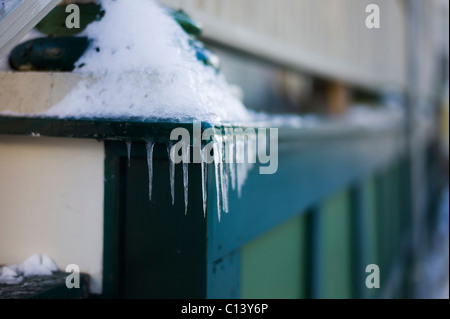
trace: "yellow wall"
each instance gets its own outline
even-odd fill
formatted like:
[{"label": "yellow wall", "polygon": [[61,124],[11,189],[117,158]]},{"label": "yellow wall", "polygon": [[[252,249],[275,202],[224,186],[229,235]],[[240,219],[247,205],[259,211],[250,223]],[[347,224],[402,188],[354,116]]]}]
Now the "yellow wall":
[{"label": "yellow wall", "polygon": [[34,253],[46,254],[53,258],[63,271],[68,264],[78,264],[83,272],[87,272],[92,276],[91,287],[93,292],[100,293],[102,280],[103,235],[104,147],[103,143],[92,140],[61,138],[25,137],[0,135],[0,264],[19,263]]}]

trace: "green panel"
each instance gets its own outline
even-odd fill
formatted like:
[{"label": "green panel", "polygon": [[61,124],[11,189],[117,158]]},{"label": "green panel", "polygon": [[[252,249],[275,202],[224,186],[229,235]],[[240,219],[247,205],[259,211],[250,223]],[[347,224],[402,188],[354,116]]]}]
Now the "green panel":
[{"label": "green panel", "polygon": [[320,297],[327,299],[331,298],[344,299],[352,297],[353,278],[351,275],[352,249],[351,240],[351,208],[350,197],[347,192],[342,192],[327,200],[322,206],[320,212],[322,215],[320,219],[322,239],[320,241],[321,245],[320,252],[322,255],[320,259],[322,262],[321,268],[323,272],[321,281],[322,287],[320,287]]},{"label": "green panel", "polygon": [[377,264],[379,261],[377,253],[378,249],[377,247],[378,243],[377,232],[377,205],[376,184],[374,178],[369,178],[365,183],[365,189],[367,202],[365,203],[366,207],[365,212],[367,215],[367,224],[364,233],[366,234],[367,250],[368,263]]},{"label": "green panel", "polygon": [[187,216],[184,212],[184,190],[182,178],[183,174],[181,165],[176,165],[175,186],[175,205],[171,206],[171,201],[169,177],[169,165],[167,157],[158,155],[166,152],[165,146],[157,144],[155,148],[152,203],[148,198],[148,169],[146,157],[132,156],[130,168],[127,168],[126,185],[125,223],[124,227],[123,294],[124,298],[147,298],[194,299],[206,297],[206,220],[203,215],[201,198],[200,165],[196,164],[189,165],[189,199]]},{"label": "green panel", "polygon": [[389,241],[389,207],[387,197],[387,189],[385,174],[381,173],[377,176],[376,180],[377,214],[376,212],[377,218],[378,255],[379,265],[382,271],[388,263]]},{"label": "green panel", "polygon": [[399,176],[399,168],[397,163],[394,164],[391,170],[391,183],[392,187],[391,189],[392,211],[391,209],[392,215],[392,219],[391,223],[392,223],[391,229],[393,241],[392,242],[392,254],[391,258],[395,258],[395,257],[399,252],[402,232],[401,232],[399,216],[400,207]]},{"label": "green panel", "polygon": [[145,145],[141,143],[132,143],[130,166],[128,163],[125,143],[108,141],[106,144],[105,179],[105,222],[104,277],[105,297],[117,298],[198,299],[206,297],[206,220],[203,215],[202,205],[200,164],[189,164],[189,203],[187,216],[184,211],[184,193],[182,168],[180,164],[176,164],[175,185],[175,205],[171,204],[169,173],[169,164],[165,145],[156,144],[154,149],[153,166],[153,184],[152,201],[149,200],[148,168]]},{"label": "green panel", "polygon": [[241,253],[242,266],[241,273],[241,289],[242,298],[247,299],[299,299],[306,298],[306,271],[307,267],[306,254],[306,216],[302,215],[286,223],[267,233],[255,240],[243,246]]},{"label": "green panel", "polygon": [[[377,202],[376,181],[374,177],[372,177],[367,179],[364,186],[364,190],[366,194],[366,200],[364,213],[366,214],[366,222],[365,229],[363,230],[366,237],[366,255],[368,259],[366,264],[380,264],[378,252],[377,212]],[[377,294],[378,290],[376,289],[369,289],[368,293],[365,297],[371,298],[375,298]]]}]

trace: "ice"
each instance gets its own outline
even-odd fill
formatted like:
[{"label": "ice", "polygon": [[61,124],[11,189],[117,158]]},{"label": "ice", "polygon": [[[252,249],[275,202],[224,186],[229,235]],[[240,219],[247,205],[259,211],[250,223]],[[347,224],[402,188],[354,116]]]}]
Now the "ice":
[{"label": "ice", "polygon": [[158,3],[152,0],[102,0],[102,5],[105,10],[105,16],[100,21],[91,23],[82,34],[92,39],[91,47],[76,64],[77,68],[73,72],[80,74],[83,79],[79,83],[62,101],[49,110],[44,115],[57,117],[94,118],[139,118],[151,120],[168,120],[176,122],[186,122],[196,120],[213,123],[219,123],[223,121],[238,121],[249,119],[249,113],[238,98],[233,95],[225,79],[212,68],[197,60],[195,51],[189,44],[189,37]]},{"label": "ice", "polygon": [[185,209],[185,213],[187,216],[188,204],[188,191],[189,187],[188,178],[189,175],[188,170],[190,159],[190,145],[188,144],[183,144],[183,149],[184,149],[182,161],[183,161],[183,177],[184,189]]},{"label": "ice", "polygon": [[127,150],[128,166],[130,169],[131,159],[131,152],[132,142],[130,141],[126,141]]},{"label": "ice", "polygon": [[231,181],[231,186],[232,190],[236,190],[236,180],[235,151],[235,146],[234,137],[230,132],[227,137],[226,147],[227,149],[227,163],[228,167],[227,171],[229,172]]},{"label": "ice", "polygon": [[183,175],[184,191],[185,209],[185,215],[187,215],[188,203],[188,164],[189,163],[183,162]]},{"label": "ice", "polygon": [[173,144],[168,144],[167,147],[169,162],[169,175],[170,181],[171,195],[172,205],[174,205],[175,201],[175,164],[172,160],[171,154],[171,150],[173,146]]},{"label": "ice", "polygon": [[242,194],[242,189],[243,185],[245,182],[245,153],[245,149],[242,147],[243,141],[239,139],[239,140],[236,141],[236,154],[237,182],[237,187],[238,197],[240,198]]},{"label": "ice", "polygon": [[41,276],[50,275],[54,272],[59,270],[59,269],[53,260],[49,257],[45,255],[35,254],[26,259],[22,264],[14,264],[6,266],[0,268],[0,284],[17,284],[23,281],[23,277],[27,277],[31,276],[40,275]]},{"label": "ice", "polygon": [[227,213],[229,212],[228,203],[228,175],[226,169],[227,165],[225,162],[224,149],[225,151],[225,140],[223,137],[219,143],[219,147],[218,147],[220,154],[219,156],[221,161],[219,165],[220,168],[221,182],[222,203],[224,212]]},{"label": "ice", "polygon": [[203,208],[204,216],[206,219],[207,203],[207,165],[205,162],[205,160],[203,152],[201,152],[201,160],[202,180],[202,192]]},{"label": "ice", "polygon": [[147,158],[148,167],[149,185],[149,199],[151,202],[152,198],[152,189],[153,169],[153,153],[155,144],[153,140],[148,140],[146,144]]}]

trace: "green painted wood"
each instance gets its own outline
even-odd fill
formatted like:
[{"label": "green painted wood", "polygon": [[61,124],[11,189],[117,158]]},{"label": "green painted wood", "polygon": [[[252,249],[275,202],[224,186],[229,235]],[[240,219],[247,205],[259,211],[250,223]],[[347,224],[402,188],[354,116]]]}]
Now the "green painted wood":
[{"label": "green painted wood", "polygon": [[[148,196],[148,172],[145,145],[141,143],[133,143],[131,165],[128,167],[125,143],[107,141],[107,157],[116,158],[112,163],[115,183],[111,183],[121,192],[106,192],[105,197],[105,226],[110,224],[108,232],[105,228],[105,261],[112,263],[106,268],[109,273],[117,273],[118,278],[111,282],[108,273],[104,274],[105,287],[113,286],[113,297],[130,298],[184,298],[193,299],[206,297],[207,274],[206,263],[206,221],[202,212],[200,169],[199,164],[189,165],[189,205],[188,214],[184,215],[184,202],[181,164],[176,166],[176,198],[175,205],[171,206],[168,159],[165,145],[156,144],[154,154],[153,199],[150,203]],[[115,228],[112,224],[112,219],[116,221]],[[119,193],[121,200],[115,199]]]},{"label": "green painted wood", "polygon": [[367,227],[368,222],[366,209],[367,195],[365,188],[365,184],[361,182],[357,182],[351,186],[350,190],[351,204],[351,241],[352,239],[354,249],[352,253],[352,268],[351,270],[354,275],[353,285],[352,288],[354,297],[363,299],[367,298],[367,289],[365,285],[365,279],[366,275],[365,270],[368,258],[368,252],[367,248],[368,244]]},{"label": "green painted wood", "polygon": [[399,161],[397,161],[392,165],[390,173],[391,174],[392,210],[392,224],[391,229],[393,241],[392,242],[392,254],[391,258],[393,258],[400,253],[403,233],[402,229],[403,230],[400,219],[401,212],[400,193],[401,187],[399,179],[400,179],[399,172]]},{"label": "green painted wood", "polygon": [[[388,207],[386,197],[386,185],[384,175],[380,172],[376,177],[376,195],[377,205],[377,221],[378,253],[378,257],[380,269],[383,273],[386,268],[387,270],[388,256],[389,236]],[[383,285],[384,276],[381,276],[381,282]]]},{"label": "green painted wood", "polygon": [[[230,208],[230,214],[222,214],[221,223],[217,221],[216,192],[214,183],[210,183],[208,205],[211,217],[208,227],[209,238],[208,257],[211,261],[219,259],[276,226],[317,204],[327,197],[396,159],[402,151],[398,146],[400,136],[393,135],[389,138],[378,136],[354,136],[341,139],[336,136],[318,139],[301,137],[300,133],[298,142],[285,141],[280,137],[278,171],[273,175],[260,175],[257,167],[251,171],[243,188],[242,199],[238,198],[236,192],[230,192],[229,198]],[[275,206],[278,213],[272,212]]]},{"label": "green painted wood", "polygon": [[323,235],[321,252],[323,265],[322,264],[323,274],[321,293],[321,298],[330,299],[343,299],[352,298],[352,289],[355,278],[355,274],[351,274],[352,268],[352,258],[351,225],[351,206],[349,193],[344,191],[334,195],[323,203],[320,211],[321,217],[322,237]]},{"label": "green painted wood", "polygon": [[[377,211],[376,182],[374,176],[369,176],[364,182],[363,188],[364,196],[364,205],[365,223],[363,227],[363,232],[365,244],[364,248],[366,260],[364,261],[364,265],[375,264],[380,265],[380,262],[378,252],[378,234],[377,230],[378,224]],[[378,296],[378,289],[368,289],[365,285],[365,280],[361,283],[363,292],[363,297],[373,299]],[[364,271],[364,279],[368,274]]]},{"label": "green painted wood", "polygon": [[365,208],[365,212],[367,215],[366,219],[367,223],[364,228],[366,236],[366,240],[367,246],[366,246],[368,261],[367,259],[368,264],[378,264],[379,260],[377,252],[378,251],[377,222],[377,204],[378,206],[376,195],[376,183],[375,178],[372,176],[365,180],[364,190],[366,194]]},{"label": "green painted wood", "polygon": [[120,154],[116,150],[117,146],[112,143],[105,143],[105,162],[104,211],[104,236],[103,259],[103,296],[110,298],[119,298],[121,295],[121,290],[122,266],[121,262],[123,253],[123,205],[124,201],[123,194],[123,185],[122,181],[124,177],[121,162],[122,162]]},{"label": "green painted wood", "polygon": [[66,20],[70,13],[66,13],[66,5],[60,5],[56,7],[43,19],[36,25],[36,29],[40,32],[46,34],[54,36],[72,36],[80,33],[91,23],[99,20],[103,17],[105,12],[102,10],[101,5],[95,4],[77,4],[79,8],[80,12],[80,28],[73,28],[69,29],[66,25]]},{"label": "green painted wood", "polygon": [[[230,295],[240,287],[236,261],[231,262],[229,256],[246,244],[293,217],[302,215],[305,210],[321,202],[325,198],[383,167],[388,166],[403,154],[401,148],[403,137],[398,131],[370,132],[331,132],[322,131],[316,133],[300,129],[290,134],[280,133],[279,171],[274,175],[267,176],[259,175],[257,168],[251,172],[243,190],[243,199],[239,199],[235,193],[230,193],[230,214],[222,214],[222,222],[218,224],[214,176],[213,170],[209,169],[208,198],[208,216],[203,245],[205,260],[199,273],[200,290],[191,294],[207,296],[210,291],[217,291],[225,287]],[[67,120],[3,117],[0,120],[0,133],[13,134],[27,134],[105,139],[111,148],[107,155],[115,153],[105,176],[112,183],[105,183],[105,251],[109,251],[105,257],[105,278],[110,281],[105,283],[106,291],[113,296],[126,293],[123,287],[126,264],[120,257],[126,250],[136,254],[133,258],[137,264],[139,251],[120,246],[129,230],[125,231],[119,225],[127,224],[124,216],[131,217],[142,229],[137,233],[146,232],[148,223],[171,229],[168,220],[169,216],[182,218],[184,209],[180,208],[180,214],[167,215],[161,220],[148,219],[147,213],[153,210],[142,201],[148,197],[141,194],[134,205],[123,195],[145,193],[148,186],[144,145],[138,142],[151,136],[159,143],[167,143],[170,131],[179,125],[192,131],[192,125],[172,123],[151,123],[137,120],[133,121],[72,119]],[[320,249],[316,264],[305,263],[311,273],[318,269],[320,281],[317,296],[335,295],[335,289],[329,287],[330,265],[327,258],[336,258],[330,243],[345,242],[351,234],[347,213],[328,214],[325,206],[320,208],[314,233],[320,240],[315,241]],[[137,157],[139,169],[132,173],[127,169],[125,143],[111,142],[111,139],[136,141],[132,156]],[[199,171],[190,177],[190,188],[198,192],[194,201],[201,203],[199,176]],[[377,186],[377,218],[384,222],[383,214],[384,210],[380,208],[384,189]],[[213,265],[219,265],[220,260],[227,262],[226,275],[213,277]],[[159,200],[165,205],[162,211],[171,210],[167,185]],[[156,183],[168,183],[168,170],[166,162],[159,178],[155,177]],[[203,222],[175,220],[173,224],[188,225],[194,223],[193,229]],[[161,145],[156,150],[160,158],[167,156]],[[341,272],[345,268],[341,260],[334,260]],[[154,246],[149,256],[163,254]],[[170,267],[168,265],[160,277],[167,279]],[[201,204],[195,211],[196,216],[203,216]],[[172,256],[170,260],[181,267],[181,261]],[[126,212],[130,209],[138,213],[136,218]],[[345,287],[339,295],[348,295],[349,288]],[[163,242],[163,235],[159,234],[157,245]],[[119,278],[116,282],[110,280],[110,274]],[[190,235],[184,234],[187,242],[192,242]],[[170,281],[175,288],[181,282]],[[110,224],[106,216],[117,221]],[[380,254],[385,251],[380,243],[379,248]],[[181,186],[179,168],[177,182]],[[330,236],[337,236],[337,241],[330,240]],[[134,178],[128,181],[128,174],[133,174]],[[136,191],[130,185],[140,185]],[[144,241],[149,240],[148,234],[144,234]],[[134,278],[134,286],[138,286],[138,280]],[[182,194],[182,188],[176,192]],[[306,282],[309,287],[314,285]],[[350,254],[344,249],[344,254]],[[311,296],[311,292],[304,295]],[[388,229],[380,226],[382,230]]]},{"label": "green painted wood", "polygon": [[309,243],[307,249],[307,256],[310,260],[308,263],[308,288],[309,297],[313,299],[318,299],[322,298],[324,265],[322,250],[324,237],[323,234],[322,222],[323,214],[321,214],[321,209],[320,205],[316,205],[307,213],[307,221],[308,225],[307,228]]},{"label": "green painted wood", "polygon": [[[126,121],[117,118],[113,119],[91,119],[81,118],[77,119],[71,118],[62,119],[46,117],[34,117],[30,118],[26,117],[0,116],[0,134],[25,135],[59,137],[83,138],[143,141],[150,137],[156,142],[167,143],[170,138],[170,134],[172,130],[179,127],[187,129],[190,133],[192,138],[192,132],[193,128],[192,124],[180,123],[174,123],[169,121],[146,119],[127,119]],[[203,129],[211,127],[208,123],[201,123]]]},{"label": "green painted wood", "polygon": [[240,250],[237,250],[212,263],[208,263],[208,268],[207,299],[237,299],[241,298],[241,254]]},{"label": "green painted wood", "polygon": [[243,246],[241,252],[242,269],[241,280],[242,298],[247,298],[256,299],[260,298],[267,299],[297,299],[306,298],[307,287],[306,280],[306,265],[308,261],[306,259],[306,245],[307,241],[306,236],[306,227],[305,216],[303,215],[287,222],[255,240]]}]

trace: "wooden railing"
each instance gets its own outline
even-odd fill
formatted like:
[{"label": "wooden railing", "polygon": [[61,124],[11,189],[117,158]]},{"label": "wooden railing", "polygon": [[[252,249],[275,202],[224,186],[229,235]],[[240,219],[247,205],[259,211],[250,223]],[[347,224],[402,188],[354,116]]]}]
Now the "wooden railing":
[{"label": "wooden railing", "polygon": [[[373,89],[378,89],[388,86],[404,91],[408,82],[407,61],[407,34],[409,10],[408,1],[394,0],[228,0],[158,0],[175,8],[182,8],[204,24],[204,38],[268,59],[278,64],[283,64],[300,71],[304,71],[330,79],[337,79],[353,85]],[[419,0],[421,11],[419,21],[411,21],[417,28],[417,45],[419,49],[420,94],[424,96],[433,95],[434,75],[438,68],[436,63],[445,45],[445,40],[439,39],[440,30],[448,28],[448,1],[436,0]],[[370,4],[377,4],[380,9],[381,24],[379,29],[367,29],[365,22],[367,17],[366,8]],[[448,53],[448,39],[446,43]]]},{"label": "wooden railing", "polygon": [[[329,78],[337,78],[356,85],[374,88],[390,85],[403,89],[405,85],[405,21],[406,11],[402,1],[341,0],[337,1],[319,0],[162,0],[162,2],[176,8],[182,8],[204,24],[204,34],[205,38],[272,60],[277,63],[283,64]],[[366,6],[371,3],[378,3],[381,10],[381,29],[367,29],[365,22],[367,17]]]}]

